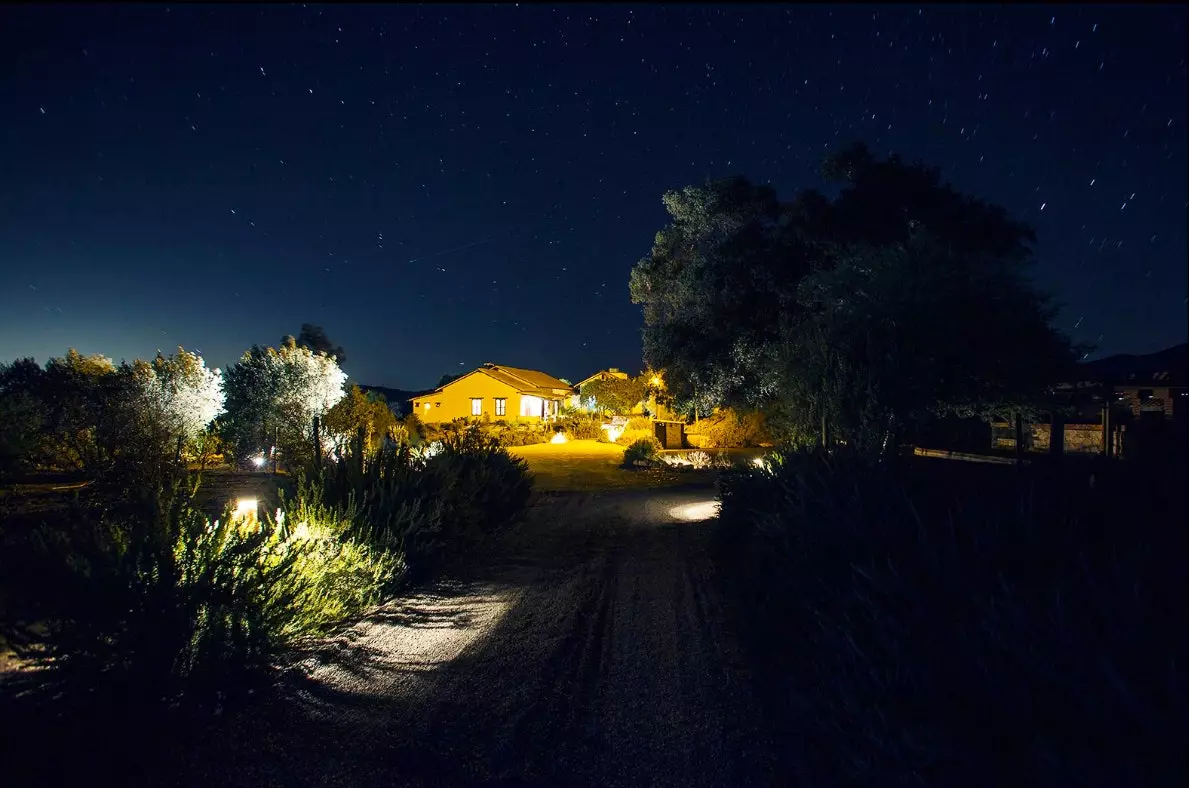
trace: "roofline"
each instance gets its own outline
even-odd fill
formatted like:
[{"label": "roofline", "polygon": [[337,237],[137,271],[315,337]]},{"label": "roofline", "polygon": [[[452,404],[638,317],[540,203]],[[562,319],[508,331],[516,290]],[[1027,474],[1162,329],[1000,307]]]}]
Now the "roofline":
[{"label": "roofline", "polygon": [[417,398],[439,393],[445,389],[475,374],[482,373],[491,379],[506,385],[512,385],[507,382],[489,374],[488,364],[499,371],[520,382],[521,386],[511,386],[519,393],[537,396],[539,392],[552,391],[535,385],[521,377],[509,372],[503,366],[489,363],[464,374],[444,385],[414,397],[410,397],[410,401]]},{"label": "roofline", "polygon": [[[605,374],[614,374],[609,368],[604,370],[600,370],[583,380],[574,385],[574,388],[579,388],[586,383],[594,380]],[[627,380],[631,380],[633,376],[621,369],[617,371],[625,375]]]}]

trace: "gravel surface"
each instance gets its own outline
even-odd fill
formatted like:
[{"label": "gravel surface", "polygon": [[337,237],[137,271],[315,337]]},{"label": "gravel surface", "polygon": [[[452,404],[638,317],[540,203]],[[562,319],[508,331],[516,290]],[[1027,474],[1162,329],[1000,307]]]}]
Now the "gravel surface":
[{"label": "gravel surface", "polygon": [[219,785],[566,786],[712,786],[773,784],[774,762],[760,724],[749,681],[711,577],[708,517],[714,515],[710,488],[542,495],[526,522],[448,578],[385,607],[330,642],[285,677],[280,697],[241,713],[190,746],[165,784]]}]

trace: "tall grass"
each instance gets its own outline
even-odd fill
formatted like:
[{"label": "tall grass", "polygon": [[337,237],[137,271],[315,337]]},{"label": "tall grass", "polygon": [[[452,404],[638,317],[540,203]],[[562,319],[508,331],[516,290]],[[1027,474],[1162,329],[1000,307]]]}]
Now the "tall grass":
[{"label": "tall grass", "polygon": [[766,468],[737,472],[723,480],[718,538],[726,575],[766,674],[791,741],[803,741],[809,781],[835,785],[1155,785],[1185,782],[1186,693],[1185,518],[1165,508],[1172,500],[1161,479],[1121,470],[1088,484],[1086,475],[938,465],[906,474],[861,458],[788,452],[772,455]]}]

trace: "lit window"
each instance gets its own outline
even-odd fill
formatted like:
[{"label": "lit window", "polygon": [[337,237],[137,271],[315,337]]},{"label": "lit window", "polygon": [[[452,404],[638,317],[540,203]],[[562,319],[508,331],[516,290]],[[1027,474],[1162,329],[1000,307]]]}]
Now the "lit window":
[{"label": "lit window", "polygon": [[506,416],[506,398],[495,398],[494,402],[495,404],[495,416]]},{"label": "lit window", "polygon": [[430,410],[431,406],[430,402],[427,401],[423,403],[423,406],[425,410]]},{"label": "lit window", "polygon": [[471,398],[471,416],[478,416],[482,415],[482,398]]}]

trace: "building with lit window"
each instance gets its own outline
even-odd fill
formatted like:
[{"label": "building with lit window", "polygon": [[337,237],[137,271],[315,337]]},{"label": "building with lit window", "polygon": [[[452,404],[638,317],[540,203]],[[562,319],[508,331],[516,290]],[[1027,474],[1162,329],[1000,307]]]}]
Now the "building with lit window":
[{"label": "building with lit window", "polygon": [[487,363],[479,368],[412,400],[413,411],[424,422],[449,422],[456,419],[533,420],[547,421],[556,418],[563,404],[572,394],[572,387],[569,383],[542,372]]}]

